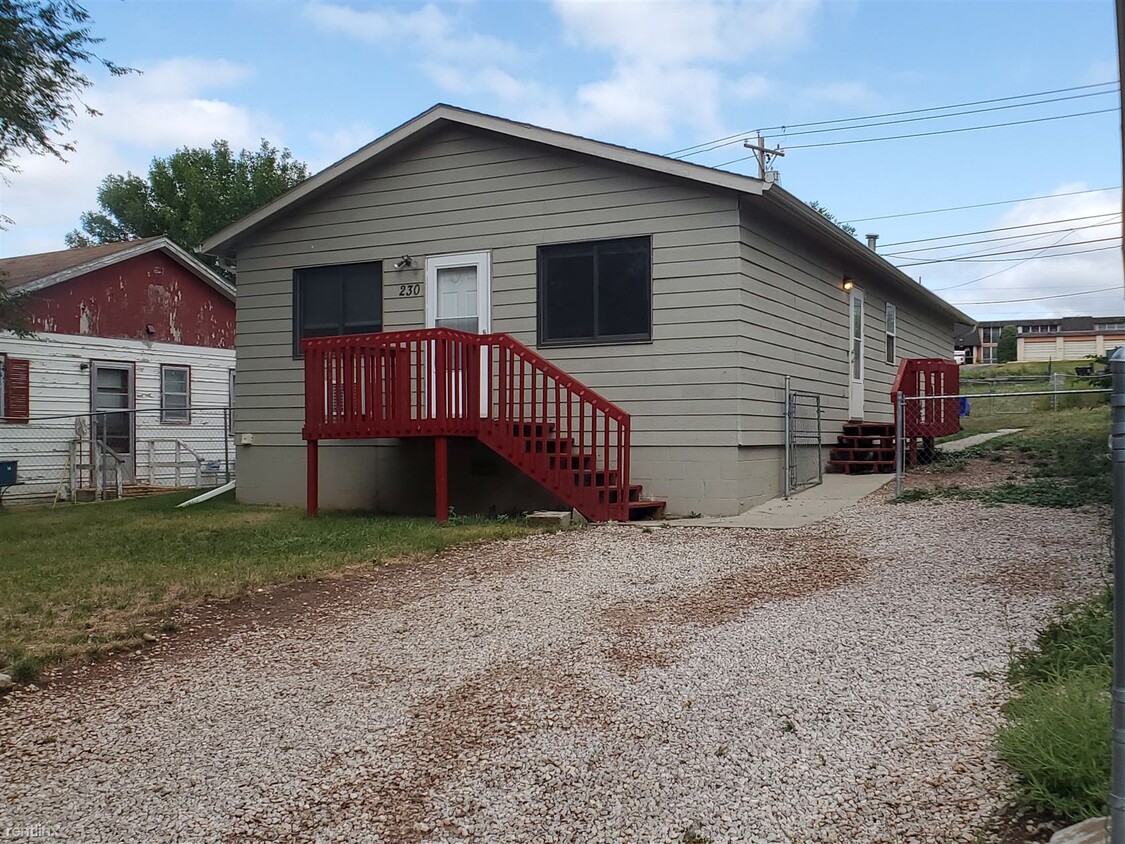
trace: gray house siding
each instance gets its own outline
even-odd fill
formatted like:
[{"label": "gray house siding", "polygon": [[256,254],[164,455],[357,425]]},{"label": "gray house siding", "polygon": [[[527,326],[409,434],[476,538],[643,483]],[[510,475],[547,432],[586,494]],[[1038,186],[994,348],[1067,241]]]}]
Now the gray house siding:
[{"label": "gray house siding", "polygon": [[[652,236],[654,338],[650,343],[543,349],[539,352],[628,411],[633,417],[633,478],[651,495],[668,499],[671,512],[735,512],[742,506],[741,485],[728,466],[738,463],[736,423],[740,391],[736,326],[740,295],[739,213],[736,194],[459,128],[447,128],[310,202],[246,241],[238,251],[238,430],[254,433],[254,445],[240,448],[240,497],[247,501],[302,502],[304,479],[302,362],[292,358],[292,271],[298,267],[381,260],[384,268],[384,327],[388,330],[424,327],[424,296],[398,297],[399,284],[423,282],[426,256],[484,251],[491,253],[492,331],[509,333],[532,348],[536,343],[536,250],[539,245],[642,235]],[[324,507],[424,508],[432,496],[425,468],[431,458],[416,444],[355,442],[322,444],[321,499]],[[522,476],[465,443],[465,455],[452,457],[451,483],[466,466],[495,494],[489,503],[498,509],[529,504],[529,495],[503,496],[501,488],[517,488]],[[406,253],[415,258],[415,269],[395,271],[392,264]]]},{"label": "gray house siding", "polygon": [[[851,271],[845,260],[810,243],[809,238],[773,219],[750,199],[743,202],[739,235],[740,307],[737,332],[741,363],[738,426],[743,500],[755,503],[779,495],[783,488],[785,376],[791,377],[793,389],[821,395],[823,444],[830,447],[849,416],[849,294],[842,289],[843,275],[850,274],[865,295],[864,418],[869,421],[894,421],[889,392],[902,357],[952,357],[952,324],[923,303],[909,301],[886,281]],[[896,305],[897,325],[896,362],[886,362],[886,302]]]}]

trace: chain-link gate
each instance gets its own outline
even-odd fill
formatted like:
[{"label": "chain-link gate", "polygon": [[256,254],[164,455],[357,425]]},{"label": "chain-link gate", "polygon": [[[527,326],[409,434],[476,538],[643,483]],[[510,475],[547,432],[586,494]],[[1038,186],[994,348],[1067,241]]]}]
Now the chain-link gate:
[{"label": "chain-link gate", "polygon": [[791,377],[785,377],[785,447],[784,492],[786,499],[801,488],[821,483],[823,477],[823,465],[821,423],[821,398],[819,394],[792,390]]}]

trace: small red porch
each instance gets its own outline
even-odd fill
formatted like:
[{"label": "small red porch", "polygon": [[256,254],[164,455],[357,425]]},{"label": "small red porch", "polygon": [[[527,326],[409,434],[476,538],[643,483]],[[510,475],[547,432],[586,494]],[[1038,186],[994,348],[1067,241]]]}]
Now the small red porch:
[{"label": "small red porch", "polygon": [[912,466],[932,455],[936,438],[954,434],[961,430],[959,400],[955,397],[959,392],[959,366],[955,361],[936,358],[901,359],[890,394],[892,412],[896,421],[899,413],[899,397],[902,396],[902,428],[898,428],[897,422],[854,422],[846,424],[830,456],[828,470],[847,474],[895,472],[897,438],[901,435],[905,444],[905,460]]},{"label": "small red porch", "polygon": [[307,445],[307,509],[310,516],[318,511],[318,449],[320,440],[432,437],[435,451],[435,509],[439,522],[448,518],[449,438],[475,438],[592,521],[633,520],[662,516],[665,502],[642,499],[642,487],[629,481],[631,421],[628,413],[507,334],[474,334],[438,328],[303,340],[301,347],[305,357],[305,422],[302,433]]}]

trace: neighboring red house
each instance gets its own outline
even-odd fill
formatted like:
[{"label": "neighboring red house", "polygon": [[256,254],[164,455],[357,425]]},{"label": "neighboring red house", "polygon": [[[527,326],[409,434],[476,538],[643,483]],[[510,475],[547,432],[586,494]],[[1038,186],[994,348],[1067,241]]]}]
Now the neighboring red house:
[{"label": "neighboring red house", "polygon": [[[160,237],[0,260],[0,284],[30,294],[26,308],[35,337],[22,339],[0,330],[0,459],[19,459],[24,496],[57,488],[68,450],[53,442],[87,438],[88,449],[111,453],[129,482],[141,479],[157,483],[167,467],[158,452],[169,443],[175,444],[176,462],[214,465],[214,442],[222,448],[229,429],[228,409],[233,403],[235,318],[234,287],[168,238]],[[182,485],[183,465],[175,466],[176,485]]]}]

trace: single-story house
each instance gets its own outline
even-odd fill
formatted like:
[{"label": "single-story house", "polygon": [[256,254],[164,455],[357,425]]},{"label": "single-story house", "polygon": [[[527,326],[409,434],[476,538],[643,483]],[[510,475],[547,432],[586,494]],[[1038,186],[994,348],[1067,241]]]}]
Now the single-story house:
[{"label": "single-story house", "polygon": [[733,514],[781,494],[785,442],[785,385],[821,396],[823,444],[830,445],[849,420],[892,421],[891,386],[903,358],[952,359],[954,324],[974,322],[775,183],[439,104],[352,154],[209,239],[203,250],[238,265],[238,495],[240,500],[409,513],[488,513],[564,504],[617,516],[659,513]]},{"label": "single-story house", "polygon": [[33,336],[20,338],[10,331],[0,331],[0,460],[17,460],[20,484],[4,494],[5,503],[61,496],[72,499],[87,493],[116,494],[118,487],[206,485],[233,471],[234,451],[230,441],[228,418],[234,379],[235,289],[208,266],[164,236],[0,259],[0,283],[27,296],[25,309]]}]

